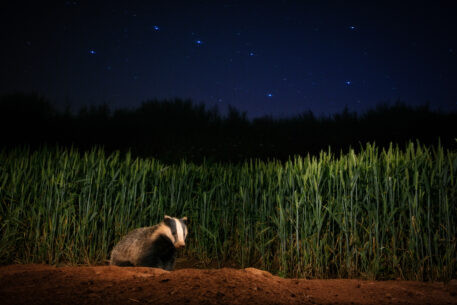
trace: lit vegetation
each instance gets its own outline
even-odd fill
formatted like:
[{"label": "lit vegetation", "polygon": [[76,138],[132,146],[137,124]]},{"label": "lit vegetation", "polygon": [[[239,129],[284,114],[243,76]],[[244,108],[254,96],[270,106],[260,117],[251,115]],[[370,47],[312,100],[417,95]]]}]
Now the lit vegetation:
[{"label": "lit vegetation", "polygon": [[166,165],[154,159],[141,159],[117,153],[107,155],[99,148],[86,153],[65,149],[31,151],[16,149],[0,152],[0,263],[103,264],[115,242],[132,228],[157,224],[165,214],[190,217],[189,236],[185,255],[214,264],[236,263],[239,267],[254,266],[285,276],[312,277],[348,277],[426,279],[448,279],[456,277],[457,179],[457,152],[410,143],[404,150],[394,146],[384,151],[369,144],[357,154],[352,151],[340,156],[330,152],[322,152],[318,157],[298,157],[286,162],[252,160],[239,164],[227,165],[216,163]]}]

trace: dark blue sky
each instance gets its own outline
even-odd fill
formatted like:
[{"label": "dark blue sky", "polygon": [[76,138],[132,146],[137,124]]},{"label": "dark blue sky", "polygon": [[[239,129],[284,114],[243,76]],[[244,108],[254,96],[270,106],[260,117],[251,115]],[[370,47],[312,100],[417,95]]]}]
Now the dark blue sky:
[{"label": "dark blue sky", "polygon": [[0,94],[16,91],[39,92],[59,104],[70,103],[75,109],[81,105],[105,102],[116,107],[136,107],[143,101],[153,98],[187,98],[226,110],[228,103],[246,112],[251,117],[272,114],[276,116],[292,115],[309,110],[319,114],[339,111],[346,105],[352,110],[362,111],[380,102],[401,100],[412,105],[424,104],[428,100],[433,108],[446,111],[457,110],[457,4],[450,1],[407,2],[365,1],[157,1],[55,1],[53,5],[44,5],[42,1],[8,4],[1,9]]}]

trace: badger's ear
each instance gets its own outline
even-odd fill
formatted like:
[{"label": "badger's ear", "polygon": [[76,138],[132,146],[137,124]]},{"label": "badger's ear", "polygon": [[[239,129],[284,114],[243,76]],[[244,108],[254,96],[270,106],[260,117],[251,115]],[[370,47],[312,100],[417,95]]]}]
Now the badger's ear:
[{"label": "badger's ear", "polygon": [[183,217],[182,216],[181,221],[185,222],[183,223],[187,225],[187,223],[188,219],[185,215],[185,217]]}]

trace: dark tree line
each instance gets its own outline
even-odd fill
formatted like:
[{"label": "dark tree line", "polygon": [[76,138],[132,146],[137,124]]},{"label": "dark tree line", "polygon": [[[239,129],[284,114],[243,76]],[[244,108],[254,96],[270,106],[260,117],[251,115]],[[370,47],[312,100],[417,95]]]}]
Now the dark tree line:
[{"label": "dark tree line", "polygon": [[207,109],[203,104],[197,105],[188,100],[179,99],[162,101],[152,100],[145,102],[136,109],[111,109],[106,105],[85,107],[74,113],[69,110],[59,111],[47,100],[41,96],[18,93],[0,97],[0,127],[1,145],[5,148],[24,146],[35,148],[57,145],[63,147],[72,146],[83,150],[102,145],[108,152],[115,150],[130,151],[137,156],[153,156],[167,162],[174,162],[184,159],[189,161],[200,162],[205,159],[211,161],[226,161],[235,162],[251,158],[269,159],[274,158],[285,160],[294,155],[316,154],[322,149],[327,150],[329,146],[336,152],[345,151],[350,147],[358,149],[367,142],[375,142],[379,146],[386,147],[391,142],[402,145],[411,140],[419,140],[422,144],[436,145],[439,138],[442,145],[452,149],[456,148],[457,113],[443,113],[430,110],[428,106],[410,107],[400,103],[393,105],[381,105],[361,115],[345,110],[341,113],[326,117],[316,117],[312,112],[306,112],[290,118],[278,119],[271,117],[263,117],[250,121],[245,114],[230,106],[227,115],[223,116],[215,109]]}]

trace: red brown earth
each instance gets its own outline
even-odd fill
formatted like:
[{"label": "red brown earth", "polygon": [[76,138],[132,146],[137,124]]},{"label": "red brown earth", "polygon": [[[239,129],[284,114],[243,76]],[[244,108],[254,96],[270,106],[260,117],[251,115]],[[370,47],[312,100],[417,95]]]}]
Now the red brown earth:
[{"label": "red brown earth", "polygon": [[241,269],[181,269],[170,272],[154,268],[98,266],[94,267],[56,267],[45,265],[11,265],[0,267],[0,304],[174,304],[347,304],[457,304],[457,281],[452,281],[446,285],[439,282],[430,283],[407,281],[369,281],[353,279],[349,280],[343,279],[326,280],[284,279],[263,271],[251,268]]}]

